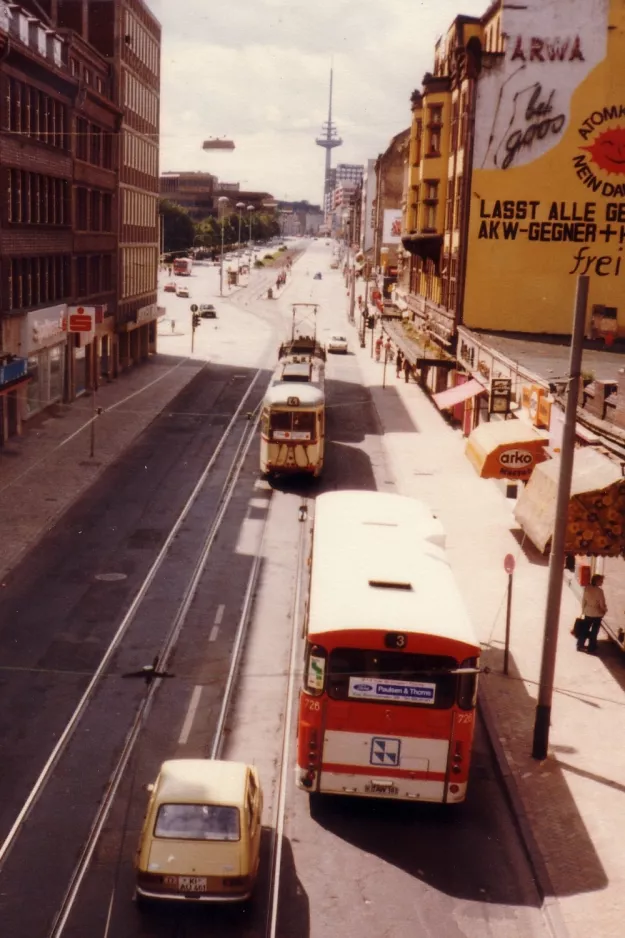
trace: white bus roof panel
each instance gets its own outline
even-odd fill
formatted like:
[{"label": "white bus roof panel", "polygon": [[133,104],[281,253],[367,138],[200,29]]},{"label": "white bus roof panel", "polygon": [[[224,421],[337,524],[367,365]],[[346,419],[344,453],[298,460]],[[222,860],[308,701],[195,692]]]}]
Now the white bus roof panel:
[{"label": "white bus roof panel", "polygon": [[[264,405],[275,406],[288,406],[315,407],[324,403],[324,395],[323,391],[314,385],[305,383],[300,383],[299,382],[279,382],[273,385],[267,390],[264,400]],[[289,400],[293,398],[298,399],[299,405],[289,405]]]},{"label": "white bus roof panel", "polygon": [[424,633],[467,643],[479,649],[479,644],[445,553],[443,528],[425,504],[414,499],[392,494],[361,491],[341,491],[322,494],[316,499],[308,638],[330,631],[362,629]]}]

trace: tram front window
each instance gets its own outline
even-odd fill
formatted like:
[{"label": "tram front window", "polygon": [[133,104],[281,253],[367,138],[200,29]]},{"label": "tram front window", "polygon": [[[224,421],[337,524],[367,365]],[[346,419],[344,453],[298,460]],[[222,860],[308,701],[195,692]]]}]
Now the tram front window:
[{"label": "tram front window", "polygon": [[315,412],[291,411],[273,411],[270,416],[270,427],[272,435],[286,433],[309,434],[308,439],[315,439]]}]

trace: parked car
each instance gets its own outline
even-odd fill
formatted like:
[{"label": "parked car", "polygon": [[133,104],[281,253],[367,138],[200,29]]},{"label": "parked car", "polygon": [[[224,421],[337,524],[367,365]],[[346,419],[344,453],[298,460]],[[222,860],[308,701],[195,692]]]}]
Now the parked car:
[{"label": "parked car", "polygon": [[327,344],[327,351],[347,354],[348,350],[348,342],[346,336],[339,334],[332,334]]},{"label": "parked car", "polygon": [[176,295],[179,297],[188,298],[190,297],[189,288],[186,286],[178,286],[176,290]]},{"label": "parked car", "polygon": [[176,293],[176,283],[172,281],[167,283],[166,283],[164,287],[164,292],[171,292]]},{"label": "parked car", "polygon": [[212,901],[231,902],[248,899],[253,889],[259,865],[263,797],[257,770],[253,766],[242,763],[208,759],[179,759],[163,762],[156,783],[147,787],[151,793],[136,856],[136,899],[140,907],[146,900]]},{"label": "parked car", "polygon": [[338,261],[333,261],[330,266],[331,269],[337,269],[339,268],[339,264]]},{"label": "parked car", "polygon": [[200,304],[199,309],[199,313],[200,317],[206,319],[213,318],[217,318],[217,312],[214,305],[210,304]]},{"label": "parked car", "polygon": [[322,279],[322,275],[321,272],[316,272],[314,275],[313,279],[317,280],[321,280]]}]

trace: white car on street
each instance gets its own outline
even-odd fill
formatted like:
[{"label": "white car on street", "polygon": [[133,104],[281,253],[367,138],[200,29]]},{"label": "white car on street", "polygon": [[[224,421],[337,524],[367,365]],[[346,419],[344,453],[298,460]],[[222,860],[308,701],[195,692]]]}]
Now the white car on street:
[{"label": "white car on street", "polygon": [[327,352],[334,352],[346,354],[348,353],[348,342],[346,336],[337,333],[332,335],[331,336],[327,344]]},{"label": "white car on street", "polygon": [[189,288],[186,286],[179,285],[176,290],[176,295],[179,297],[188,298],[190,297]]}]

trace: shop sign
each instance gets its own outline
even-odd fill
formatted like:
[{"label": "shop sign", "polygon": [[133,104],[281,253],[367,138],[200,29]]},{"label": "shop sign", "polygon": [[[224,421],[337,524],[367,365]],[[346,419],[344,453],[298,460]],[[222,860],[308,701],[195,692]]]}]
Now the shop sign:
[{"label": "shop sign", "polygon": [[506,414],[510,412],[511,389],[512,383],[511,378],[492,378],[490,386],[489,409],[489,413]]},{"label": "shop sign", "polygon": [[21,329],[21,345],[23,353],[27,355],[39,349],[55,345],[64,341],[64,319],[67,309],[65,303],[56,306],[32,311],[25,315]]},{"label": "shop sign", "polygon": [[72,306],[68,308],[67,323],[67,331],[78,333],[89,333],[93,331],[95,323],[95,307]]},{"label": "shop sign", "polygon": [[535,457],[533,452],[518,446],[514,446],[508,449],[504,449],[499,455],[500,472],[502,477],[516,478],[520,479],[529,478],[535,462]]},{"label": "shop sign", "polygon": [[155,303],[150,305],[137,309],[135,321],[137,323],[144,323],[158,318],[158,307]]}]

